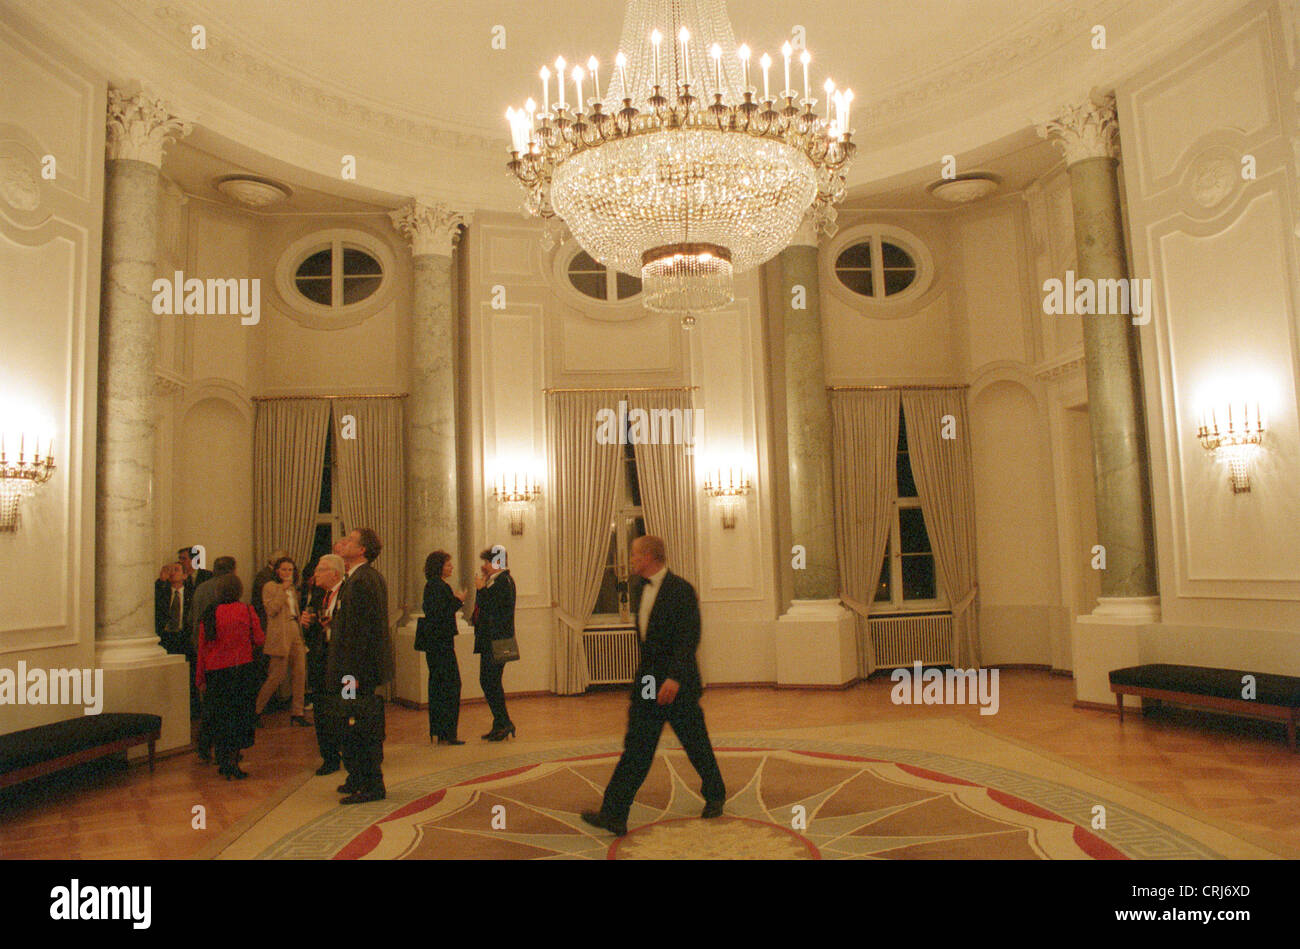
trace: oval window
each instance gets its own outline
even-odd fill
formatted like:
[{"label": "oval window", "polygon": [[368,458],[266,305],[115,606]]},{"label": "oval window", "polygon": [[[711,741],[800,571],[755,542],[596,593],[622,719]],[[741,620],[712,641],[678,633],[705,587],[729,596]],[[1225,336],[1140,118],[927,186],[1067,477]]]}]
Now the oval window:
[{"label": "oval window", "polygon": [[383,268],[379,261],[366,250],[336,239],[324,247],[317,247],[306,253],[294,271],[294,286],[305,299],[317,305],[335,308],[348,306],[364,301],[378,291],[383,281]]}]

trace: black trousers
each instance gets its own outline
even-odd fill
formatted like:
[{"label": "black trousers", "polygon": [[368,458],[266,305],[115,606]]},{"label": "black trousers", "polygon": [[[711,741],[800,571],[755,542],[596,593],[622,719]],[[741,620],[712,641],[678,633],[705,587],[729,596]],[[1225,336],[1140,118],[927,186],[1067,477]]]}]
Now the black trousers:
[{"label": "black trousers", "polygon": [[342,752],[339,702],[339,696],[322,691],[314,698],[314,714],[316,735],[319,749],[324,765],[336,768],[340,765]]},{"label": "black trousers", "polygon": [[489,653],[480,654],[480,672],[479,681],[485,697],[493,714],[493,729],[508,728],[512,726],[506,707],[504,690],[502,681],[505,664],[498,664],[493,662]]},{"label": "black trousers", "polygon": [[431,737],[455,739],[457,735],[461,696],[461,681],[454,647],[427,651],[426,660],[428,671],[428,702],[429,732]]},{"label": "black trousers", "polygon": [[342,761],[348,775],[346,782],[358,791],[385,790],[382,773],[384,722],[383,703],[374,698],[373,693],[363,694],[358,693],[357,700],[378,702],[378,726],[375,734],[366,734],[360,729],[347,728],[341,740]]},{"label": "black trousers", "polygon": [[624,750],[605,793],[601,810],[604,815],[625,823],[636,794],[650,770],[664,724],[671,725],[692,765],[702,779],[702,795],[707,802],[724,802],[726,797],[725,786],[712,748],[698,696],[684,697],[679,693],[673,703],[663,706],[634,694],[629,711],[629,720],[624,742]]}]

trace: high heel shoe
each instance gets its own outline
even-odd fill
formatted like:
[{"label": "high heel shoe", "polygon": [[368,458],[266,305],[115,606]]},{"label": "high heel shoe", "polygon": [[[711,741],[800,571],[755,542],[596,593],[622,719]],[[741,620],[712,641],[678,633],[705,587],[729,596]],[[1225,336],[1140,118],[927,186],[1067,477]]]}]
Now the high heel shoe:
[{"label": "high heel shoe", "polygon": [[512,725],[504,728],[496,729],[483,738],[489,741],[502,741],[509,737],[515,736],[515,727]]}]

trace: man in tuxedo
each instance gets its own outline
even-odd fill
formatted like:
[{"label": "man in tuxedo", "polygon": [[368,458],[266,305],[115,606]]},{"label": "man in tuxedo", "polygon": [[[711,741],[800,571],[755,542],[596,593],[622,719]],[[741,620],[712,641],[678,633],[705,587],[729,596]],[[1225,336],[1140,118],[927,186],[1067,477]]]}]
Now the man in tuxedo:
[{"label": "man in tuxedo", "polygon": [[393,678],[391,643],[388,628],[388,598],[385,578],[371,565],[383,547],[378,537],[370,527],[351,531],[340,546],[346,570],[331,636],[327,666],[327,692],[339,694],[340,720],[343,724],[342,755],[348,777],[338,791],[347,795],[341,804],[359,804],[383,799],[386,795],[382,772],[384,729],[383,697],[375,694],[376,689]]},{"label": "man in tuxedo", "polygon": [[[339,771],[341,759],[341,736],[338,729],[337,715],[339,686],[330,689],[327,669],[330,650],[331,629],[338,613],[339,596],[347,569],[341,556],[331,554],[321,557],[314,573],[314,582],[319,598],[313,597],[310,611],[305,610],[304,637],[308,647],[309,682],[313,689],[313,707],[318,744],[323,762],[316,774],[322,776]],[[312,671],[316,670],[316,680],[312,683]]]},{"label": "man in tuxedo", "polygon": [[645,536],[634,540],[630,556],[630,568],[642,580],[634,588],[632,605],[641,642],[641,657],[632,688],[624,751],[607,787],[600,812],[583,812],[583,821],[621,836],[627,833],[627,819],[635,794],[649,773],[664,723],[670,723],[693,767],[702,778],[703,818],[721,817],[726,797],[725,786],[711,746],[700,701],[702,686],[696,655],[701,633],[698,599],[692,584],[667,570],[665,544],[659,537]]}]

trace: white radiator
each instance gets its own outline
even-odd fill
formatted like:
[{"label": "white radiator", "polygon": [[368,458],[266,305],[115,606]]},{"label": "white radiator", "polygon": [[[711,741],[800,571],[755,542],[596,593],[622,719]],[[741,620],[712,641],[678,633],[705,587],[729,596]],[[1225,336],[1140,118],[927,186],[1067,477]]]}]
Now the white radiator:
[{"label": "white radiator", "polygon": [[611,629],[607,630],[585,630],[582,636],[586,655],[589,684],[594,685],[617,684],[631,684],[639,661],[639,643],[636,631],[632,629]]},{"label": "white radiator", "polygon": [[[860,635],[869,635],[874,648],[876,668],[909,667],[918,660],[924,665],[955,664],[953,633],[953,620],[951,614],[935,615],[903,615],[872,617],[867,620],[865,632],[859,623]],[[875,670],[865,669],[865,657],[868,651],[864,648],[859,651],[864,668],[859,671],[864,676]]]}]

